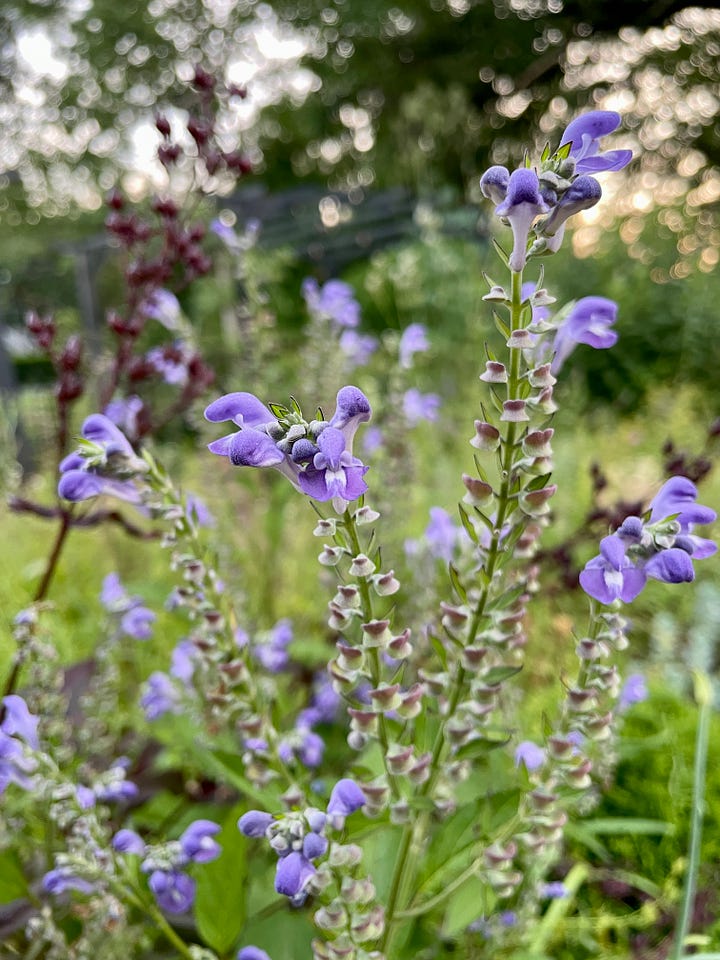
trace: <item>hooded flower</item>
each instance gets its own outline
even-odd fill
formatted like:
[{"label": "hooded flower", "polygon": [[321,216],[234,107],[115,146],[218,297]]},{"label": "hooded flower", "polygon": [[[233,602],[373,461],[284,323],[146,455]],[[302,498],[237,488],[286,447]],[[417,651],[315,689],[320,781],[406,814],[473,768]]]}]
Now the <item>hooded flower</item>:
[{"label": "hooded flower", "polygon": [[615,302],[603,297],[592,296],[582,298],[574,305],[564,322],[558,327],[552,347],[553,358],[550,370],[551,374],[557,374],[564,362],[578,343],[586,344],[598,349],[606,349],[611,347],[618,341],[618,334],[610,327],[616,322],[618,308]]},{"label": "hooded flower", "polygon": [[613,111],[592,111],[578,117],[567,126],[561,140],[561,146],[571,143],[570,157],[574,158],[576,173],[595,173],[605,171],[615,171],[624,168],[632,158],[632,152],[628,150],[617,150],[600,153],[599,139],[613,132],[621,125],[621,115]]},{"label": "hooded flower", "polygon": [[355,298],[353,288],[348,284],[342,281],[334,279],[328,281],[321,287],[314,278],[305,278],[302,287],[302,294],[311,313],[322,318],[327,318],[338,328],[356,328],[360,321],[360,306]]},{"label": "hooded flower", "polygon": [[69,455],[62,460],[59,467],[61,475],[57,491],[62,498],[75,502],[81,501],[105,494],[133,503],[140,503],[141,493],[132,481],[117,478],[117,474],[124,475],[137,471],[140,464],[131,445],[125,436],[109,418],[101,414],[92,414],[84,422],[80,431],[84,442],[82,449]]},{"label": "hooded flower", "polygon": [[513,250],[509,259],[510,269],[517,272],[524,268],[526,262],[529,233],[537,217],[548,212],[548,208],[540,193],[540,186],[537,174],[534,170],[527,168],[520,168],[510,175],[505,199],[494,208],[496,215],[508,220],[513,233]]}]

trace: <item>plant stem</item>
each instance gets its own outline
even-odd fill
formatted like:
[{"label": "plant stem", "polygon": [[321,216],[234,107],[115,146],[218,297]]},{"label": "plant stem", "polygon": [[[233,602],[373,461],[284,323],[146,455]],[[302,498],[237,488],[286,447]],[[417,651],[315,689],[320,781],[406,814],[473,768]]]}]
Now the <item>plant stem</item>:
[{"label": "plant stem", "polygon": [[697,670],[695,674],[695,695],[699,708],[695,748],[690,839],[688,854],[688,863],[679,918],[676,930],[671,960],[682,960],[683,956],[685,939],[690,927],[695,897],[700,857],[707,761],[712,705],[712,688],[706,675]]},{"label": "plant stem", "polygon": [[[504,524],[509,512],[517,429],[517,423],[510,421],[507,426],[507,433],[503,443],[500,489],[498,493],[496,518],[486,562],[484,566],[486,583],[476,604],[468,633],[467,645],[473,644],[484,618],[492,581],[496,570]],[[404,893],[411,885],[414,879],[416,854],[420,850],[422,837],[426,835],[430,822],[430,812],[424,811],[417,819],[414,826],[406,825],[401,841],[387,905],[385,933],[379,948],[389,957],[393,956],[390,949],[396,927],[395,922],[405,900]],[[436,736],[432,752],[429,777],[419,792],[422,797],[430,795],[441,771],[441,762],[446,744],[445,731],[459,704],[465,684],[466,671],[459,663],[449,695],[448,707]],[[522,272],[511,272],[511,333],[519,329],[522,310]],[[508,400],[517,399],[520,381],[520,349],[511,349],[506,396]]]}]

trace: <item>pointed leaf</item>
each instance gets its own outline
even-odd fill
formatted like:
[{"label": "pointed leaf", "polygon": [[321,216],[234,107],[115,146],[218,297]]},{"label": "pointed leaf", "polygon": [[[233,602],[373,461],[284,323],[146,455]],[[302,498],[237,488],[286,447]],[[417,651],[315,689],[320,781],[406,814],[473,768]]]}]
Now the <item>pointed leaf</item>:
[{"label": "pointed leaf", "polygon": [[246,916],[246,884],[249,859],[247,855],[248,841],[237,828],[238,817],[247,810],[245,805],[239,805],[228,814],[216,839],[222,849],[222,853],[218,859],[203,865],[196,872],[197,891],[195,901],[195,915],[198,931],[206,944],[221,956],[227,953],[234,947],[244,927]]},{"label": "pointed leaf", "polygon": [[482,678],[482,682],[489,685],[493,685],[502,683],[507,680],[516,675],[522,670],[522,666],[497,666],[489,670]]},{"label": "pointed leaf", "polygon": [[462,583],[458,572],[455,566],[451,562],[448,565],[448,571],[451,583],[458,597],[462,603],[467,603],[467,593]]},{"label": "pointed leaf", "polygon": [[463,527],[474,544],[478,545],[478,536],[474,526],[468,515],[466,510],[462,504],[458,502],[458,509]]}]

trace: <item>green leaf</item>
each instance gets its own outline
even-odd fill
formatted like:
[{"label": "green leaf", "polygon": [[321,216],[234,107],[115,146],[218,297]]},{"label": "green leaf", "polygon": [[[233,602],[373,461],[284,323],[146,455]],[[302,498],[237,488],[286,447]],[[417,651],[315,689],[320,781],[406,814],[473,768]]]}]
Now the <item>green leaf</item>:
[{"label": "green leaf", "polygon": [[430,848],[426,861],[428,874],[437,870],[453,856],[466,840],[471,838],[479,819],[480,802],[463,805],[453,815],[443,822],[442,829],[436,835],[436,839]]},{"label": "green leaf", "polygon": [[509,261],[508,254],[506,254],[504,250],[495,238],[494,238],[492,242],[495,249],[505,266],[509,268]]},{"label": "green leaf", "polygon": [[525,593],[527,588],[525,584],[521,584],[512,587],[504,591],[488,603],[485,608],[486,612],[490,612],[499,609],[503,609],[510,606],[521,596]]},{"label": "green leaf", "polygon": [[549,159],[551,155],[551,149],[549,141],[547,141],[542,152],[540,160],[542,164]]},{"label": "green leaf", "polygon": [[269,402],[268,406],[276,419],[281,420],[287,417],[290,412],[287,407],[281,404],[273,402]]},{"label": "green leaf", "polygon": [[6,850],[0,856],[0,904],[8,904],[15,900],[26,896],[28,892],[28,886],[27,881],[23,873],[20,861],[14,851]]},{"label": "green leaf", "polygon": [[597,818],[584,821],[584,825],[590,833],[605,835],[652,835],[671,836],[677,831],[674,824],[664,821],[643,818],[623,817],[608,817],[606,818]]},{"label": "green leaf", "polygon": [[471,760],[483,756],[492,750],[505,745],[511,741],[511,736],[507,735],[498,735],[497,738],[493,735],[475,739],[468,743],[457,751],[454,755],[455,759],[462,760],[466,759]]},{"label": "green leaf", "polygon": [[[261,790],[245,777],[244,772],[245,767],[242,758],[237,754],[221,750],[208,750],[206,754],[209,767],[215,767],[215,774],[234,786],[249,798],[266,808],[273,809],[280,808],[280,795],[278,790],[270,785]],[[212,763],[213,758],[216,763]]]},{"label": "green leaf", "polygon": [[431,644],[441,663],[443,670],[447,670],[447,652],[441,641],[437,636],[430,634],[429,637]]},{"label": "green leaf", "polygon": [[461,521],[464,528],[473,543],[478,544],[478,537],[477,532],[468,515],[466,510],[462,504],[458,502],[458,509]]},{"label": "green leaf", "polygon": [[501,335],[507,340],[510,336],[511,331],[507,325],[502,319],[496,311],[493,311],[493,318],[496,326]]},{"label": "green leaf", "polygon": [[488,901],[491,895],[487,884],[477,877],[470,877],[453,895],[444,916],[442,927],[442,933],[444,937],[451,938],[461,933],[473,921],[487,913],[488,909]]},{"label": "green leaf", "polygon": [[292,409],[298,416],[302,417],[302,410],[298,402],[295,397],[291,395],[290,400]]},{"label": "green leaf", "polygon": [[552,475],[551,473],[548,473],[534,478],[524,487],[524,492],[531,492],[541,490],[546,486]]},{"label": "green leaf", "polygon": [[206,944],[221,956],[229,952],[235,945],[244,927],[246,916],[246,886],[248,862],[247,849],[249,843],[237,828],[237,819],[246,809],[245,805],[237,805],[226,817],[222,829],[216,838],[222,849],[222,854],[218,859],[197,868],[197,889],[195,903],[195,915],[198,932]]},{"label": "green leaf", "polygon": [[522,670],[522,666],[497,666],[489,670],[482,678],[482,682],[489,685],[499,684],[516,675]]},{"label": "green leaf", "polygon": [[467,593],[460,579],[460,576],[455,566],[451,563],[448,563],[448,569],[449,577],[453,588],[462,603],[467,603]]}]

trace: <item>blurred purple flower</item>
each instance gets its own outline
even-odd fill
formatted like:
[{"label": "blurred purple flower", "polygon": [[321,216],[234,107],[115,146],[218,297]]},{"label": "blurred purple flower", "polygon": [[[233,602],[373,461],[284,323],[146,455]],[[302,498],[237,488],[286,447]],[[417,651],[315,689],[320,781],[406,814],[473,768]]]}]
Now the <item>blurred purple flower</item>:
[{"label": "blurred purple flower", "polygon": [[115,424],[129,439],[134,441],[138,439],[140,431],[140,417],[144,409],[144,403],[140,397],[133,395],[126,398],[122,398],[111,401],[104,409],[103,414]]},{"label": "blurred purple flower", "polygon": [[81,430],[82,439],[87,441],[85,449],[94,447],[97,452],[91,459],[78,452],[71,453],[61,461],[59,468],[61,475],[58,486],[58,496],[73,502],[81,501],[105,494],[133,503],[140,503],[141,494],[132,481],[118,480],[109,474],[116,463],[126,466],[138,463],[133,449],[126,437],[110,419],[101,414],[93,414],[84,421]]},{"label": "blurred purple flower", "polygon": [[516,767],[522,763],[529,772],[531,772],[539,768],[544,764],[546,757],[544,749],[531,741],[521,741],[516,748],[514,756]]},{"label": "blurred purple flower", "polygon": [[114,836],[112,840],[112,847],[119,853],[144,856],[146,851],[146,845],[138,833],[128,829],[120,829]]},{"label": "blurred purple flower", "polygon": [[618,709],[623,711],[631,706],[644,701],[648,696],[648,692],[644,675],[640,673],[636,673],[628,676],[621,689],[618,701]]},{"label": "blurred purple flower", "polygon": [[294,851],[279,859],[277,865],[275,883],[275,888],[277,892],[291,898],[297,897],[304,889],[316,872],[315,868],[309,860],[299,851]]},{"label": "blurred purple flower", "polygon": [[156,320],[169,330],[174,331],[178,330],[181,314],[181,308],[177,297],[168,290],[160,288],[153,291],[140,304],[140,311],[145,317]]},{"label": "blurred purple flower", "polygon": [[384,440],[383,434],[380,428],[376,426],[369,426],[364,432],[362,443],[363,454],[370,455],[383,446]]},{"label": "blurred purple flower", "polygon": [[210,820],[200,819],[190,824],[180,837],[179,841],[184,857],[197,863],[205,863],[213,860],[220,856],[222,850],[220,846],[213,838],[221,829],[220,825]]},{"label": "blurred purple flower", "polygon": [[411,323],[406,327],[401,336],[399,344],[399,360],[401,368],[408,369],[413,366],[413,357],[415,353],[424,352],[428,350],[430,346],[427,336],[426,327],[420,323]]},{"label": "blurred purple flower", "polygon": [[235,960],[271,960],[271,959],[267,952],[255,946],[251,945],[240,949]]},{"label": "blurred purple flower", "polygon": [[423,394],[415,388],[409,388],[403,396],[403,412],[409,424],[413,426],[424,420],[432,422],[437,421],[439,408],[441,404],[440,396],[433,393]]},{"label": "blurred purple flower", "polygon": [[53,895],[59,895],[69,891],[74,891],[86,894],[93,894],[97,888],[95,884],[73,873],[72,868],[68,866],[60,866],[46,873],[42,880],[43,890]]},{"label": "blurred purple flower", "polygon": [[598,349],[606,349],[611,347],[618,341],[618,335],[611,327],[616,321],[618,308],[615,302],[604,297],[590,296],[581,299],[574,305],[564,322],[557,329],[552,347],[553,358],[551,366],[551,374],[557,374],[564,362],[578,343],[586,344]]},{"label": "blurred purple flower", "polygon": [[178,690],[166,673],[156,671],[150,675],[145,685],[143,693],[140,699],[140,704],[143,709],[147,720],[152,721],[167,713],[179,713],[181,709],[180,695]]},{"label": "blurred purple flower", "polygon": [[251,810],[242,815],[239,819],[237,826],[241,833],[248,837],[257,838],[265,836],[266,830],[273,822],[274,818],[269,814],[262,811],[255,810]]},{"label": "blurred purple flower", "polygon": [[175,914],[185,913],[192,905],[194,901],[196,885],[194,880],[188,875],[176,870],[154,870],[149,877],[148,884],[160,908],[168,913]]},{"label": "blurred purple flower", "polygon": [[563,882],[559,881],[551,881],[541,885],[540,890],[540,896],[542,897],[554,899],[561,899],[567,896],[567,890]]},{"label": "blurred purple flower", "polygon": [[339,339],[340,348],[348,360],[348,369],[365,366],[376,351],[379,345],[378,338],[368,334],[360,334],[353,330],[349,329],[343,331]]},{"label": "blurred purple flower", "polygon": [[364,794],[360,787],[351,779],[345,778],[338,781],[332,789],[326,810],[327,814],[332,817],[349,815],[360,809],[366,803]]},{"label": "blurred purple flower", "polygon": [[357,327],[360,321],[360,306],[355,297],[353,289],[349,284],[339,280],[329,280],[321,287],[314,278],[306,278],[302,285],[302,294],[305,300],[309,311],[316,316],[329,320],[339,329]]}]

